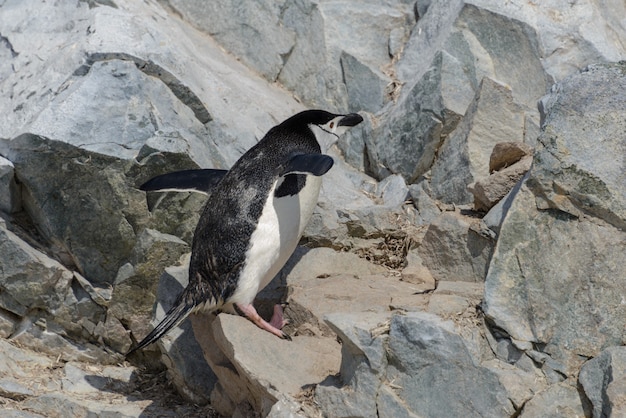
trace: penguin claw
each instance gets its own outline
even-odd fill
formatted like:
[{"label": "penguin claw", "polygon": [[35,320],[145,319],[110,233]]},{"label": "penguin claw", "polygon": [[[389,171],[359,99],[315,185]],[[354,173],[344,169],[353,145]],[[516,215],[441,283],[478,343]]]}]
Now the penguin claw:
[{"label": "penguin claw", "polygon": [[292,341],[292,337],[288,334],[287,335],[284,331],[283,334],[282,339],[289,341]]}]

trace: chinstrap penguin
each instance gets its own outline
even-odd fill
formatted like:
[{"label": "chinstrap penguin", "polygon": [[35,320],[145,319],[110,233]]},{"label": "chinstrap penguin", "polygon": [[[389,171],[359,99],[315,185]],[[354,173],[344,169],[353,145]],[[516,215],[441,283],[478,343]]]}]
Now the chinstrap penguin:
[{"label": "chinstrap penguin", "polygon": [[317,203],[322,176],[333,166],[333,158],[322,153],[320,145],[329,146],[350,128],[362,122],[363,118],[357,114],[339,115],[320,110],[308,110],[295,115],[269,130],[267,134],[235,163],[230,170],[188,170],[157,176],[141,186],[142,190],[162,191],[173,190],[193,190],[209,194],[194,234],[189,271],[189,283],[161,322],[134,348],[127,355],[154,342],[193,312],[210,311],[232,307],[259,327],[281,338],[291,339],[281,330],[285,323],[280,306],[276,305],[272,319],[268,322],[261,318],[252,304],[257,293],[266,286],[284,265],[295,249]]}]

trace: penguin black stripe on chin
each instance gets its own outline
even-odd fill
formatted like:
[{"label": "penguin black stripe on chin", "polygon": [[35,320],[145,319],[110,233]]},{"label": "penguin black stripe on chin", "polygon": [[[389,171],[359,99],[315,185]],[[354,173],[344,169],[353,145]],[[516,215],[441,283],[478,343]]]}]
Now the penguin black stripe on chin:
[{"label": "penguin black stripe on chin", "polygon": [[159,325],[140,342],[129,354],[157,340],[192,312],[213,310],[231,306],[261,328],[282,338],[291,339],[281,329],[285,323],[280,306],[275,307],[273,318],[267,322],[259,316],[252,304],[256,294],[268,284],[284,265],[295,249],[317,203],[322,177],[333,165],[332,157],[322,154],[321,145],[328,146],[336,141],[343,133],[363,120],[359,114],[338,115],[321,110],[308,110],[295,115],[269,130],[267,134],[238,160],[228,172],[221,170],[189,170],[158,176],[139,187],[149,191],[183,190],[201,191],[209,194],[194,234],[189,271],[189,283]]}]

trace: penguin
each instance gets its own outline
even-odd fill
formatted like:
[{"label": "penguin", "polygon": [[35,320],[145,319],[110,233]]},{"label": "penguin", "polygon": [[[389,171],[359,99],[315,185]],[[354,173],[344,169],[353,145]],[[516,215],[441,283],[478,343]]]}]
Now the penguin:
[{"label": "penguin", "polygon": [[297,245],[317,203],[322,177],[334,164],[333,158],[323,153],[320,144],[329,146],[350,128],[362,122],[363,118],[357,114],[335,114],[322,110],[306,110],[291,117],[271,129],[228,170],[187,170],[158,176],[139,187],[145,191],[190,190],[209,194],[194,233],[189,270],[189,282],[165,317],[146,337],[127,353],[128,355],[154,342],[192,313],[234,309],[259,327],[283,339],[291,339],[281,328],[286,324],[281,307],[277,305],[269,323],[260,317],[252,303],[257,293],[267,285],[285,264]]}]

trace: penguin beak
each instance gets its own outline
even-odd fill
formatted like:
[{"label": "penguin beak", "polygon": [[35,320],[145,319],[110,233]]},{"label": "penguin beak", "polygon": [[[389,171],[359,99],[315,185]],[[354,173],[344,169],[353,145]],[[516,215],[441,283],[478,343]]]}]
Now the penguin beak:
[{"label": "penguin beak", "polygon": [[341,119],[339,120],[338,125],[339,126],[343,126],[352,127],[357,125],[363,121],[363,117],[358,114],[354,113],[346,115]]}]

